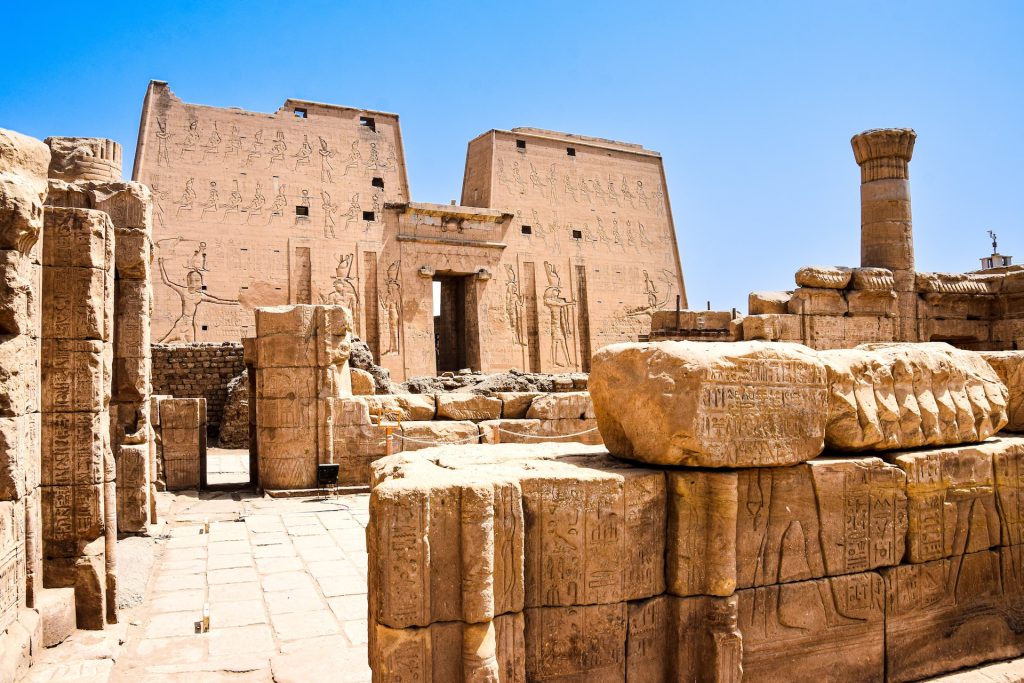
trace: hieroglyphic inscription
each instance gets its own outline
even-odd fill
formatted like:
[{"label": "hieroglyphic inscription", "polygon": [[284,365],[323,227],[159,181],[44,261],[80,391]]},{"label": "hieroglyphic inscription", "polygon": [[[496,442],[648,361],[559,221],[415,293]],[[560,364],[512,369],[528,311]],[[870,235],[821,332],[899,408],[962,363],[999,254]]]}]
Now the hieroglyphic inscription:
[{"label": "hieroglyphic inscription", "polygon": [[542,607],[525,609],[526,674],[529,681],[555,681],[571,683],[623,681],[625,677],[627,602],[600,605],[568,607]]},{"label": "hieroglyphic inscription", "polygon": [[823,438],[824,432],[819,430],[820,421],[814,418],[819,415],[827,396],[822,369],[796,361],[735,358],[729,366],[717,365],[708,368],[700,389],[695,437],[704,444],[722,444],[716,455],[725,459],[725,464],[742,460],[771,464],[775,457],[785,454],[798,443],[811,439]]}]

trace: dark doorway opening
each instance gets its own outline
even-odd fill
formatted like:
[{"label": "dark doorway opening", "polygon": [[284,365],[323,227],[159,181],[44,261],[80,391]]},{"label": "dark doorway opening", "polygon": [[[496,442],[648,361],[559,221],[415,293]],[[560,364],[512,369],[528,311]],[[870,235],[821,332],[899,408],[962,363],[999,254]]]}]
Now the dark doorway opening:
[{"label": "dark doorway opening", "polygon": [[434,277],[434,310],[435,350],[437,373],[467,369],[479,370],[479,338],[476,311],[475,279],[473,275],[439,274]]}]

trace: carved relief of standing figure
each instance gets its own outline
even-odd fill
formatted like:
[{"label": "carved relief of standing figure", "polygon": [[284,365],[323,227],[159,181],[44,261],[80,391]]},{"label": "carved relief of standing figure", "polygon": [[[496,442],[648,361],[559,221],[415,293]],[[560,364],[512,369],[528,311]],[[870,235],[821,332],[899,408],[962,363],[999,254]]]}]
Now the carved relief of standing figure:
[{"label": "carved relief of standing figure", "polygon": [[318,152],[321,160],[321,181],[325,183],[333,183],[333,168],[330,162],[330,158],[334,156],[334,152],[329,149],[327,141],[322,137],[318,136],[319,142],[319,148]]},{"label": "carved relief of standing figure", "polygon": [[324,213],[324,238],[335,238],[335,221],[333,215],[338,210],[337,206],[333,204],[329,193],[325,190],[321,190],[322,206]]},{"label": "carved relief of standing figure", "polygon": [[546,260],[544,264],[549,285],[545,290],[543,298],[544,304],[549,309],[551,336],[551,358],[555,366],[562,367],[569,367],[572,363],[569,351],[568,340],[574,336],[570,318],[571,309],[575,306],[576,302],[565,298],[562,294],[562,288],[556,266]]},{"label": "carved relief of standing figure", "polygon": [[505,266],[507,273],[505,305],[509,323],[515,343],[520,346],[526,346],[523,333],[524,309],[524,297],[520,290],[520,288],[515,270],[511,265],[507,264]]},{"label": "carved relief of standing figure", "polygon": [[158,141],[157,164],[160,165],[169,166],[168,141],[171,135],[167,131],[167,124],[165,118],[157,118],[158,129],[156,135]]},{"label": "carved relief of standing figure", "polygon": [[356,334],[361,334],[361,327],[359,323],[359,317],[360,311],[358,289],[358,279],[352,277],[351,271],[355,256],[351,253],[340,255],[333,284],[333,290],[326,295],[320,294],[321,301],[326,304],[343,306],[351,311]]},{"label": "carved relief of standing figure", "polygon": [[199,270],[190,269],[186,275],[186,285],[172,282],[167,275],[164,260],[161,256],[158,261],[162,281],[179,295],[181,302],[181,313],[170,329],[158,343],[171,343],[175,342],[194,343],[197,338],[197,326],[196,315],[199,305],[203,302],[220,305],[239,305],[239,301],[223,299],[206,293],[203,289],[203,276]]},{"label": "carved relief of standing figure", "polygon": [[384,292],[380,299],[380,306],[382,310],[381,322],[387,334],[387,345],[381,351],[381,355],[398,355],[400,351],[401,299],[401,286],[399,281],[400,261],[395,260],[388,268]]}]

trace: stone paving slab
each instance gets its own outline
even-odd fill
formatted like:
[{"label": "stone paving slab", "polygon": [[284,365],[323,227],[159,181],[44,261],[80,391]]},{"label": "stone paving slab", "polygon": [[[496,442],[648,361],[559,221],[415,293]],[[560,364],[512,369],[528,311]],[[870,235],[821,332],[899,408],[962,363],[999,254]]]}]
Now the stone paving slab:
[{"label": "stone paving slab", "polygon": [[[318,682],[365,683],[372,679],[367,660],[366,552],[364,531],[368,518],[368,494],[351,494],[322,500],[256,498],[246,494],[163,494],[168,529],[151,577],[145,602],[126,617],[131,623],[121,657],[115,663],[109,680],[119,683],[158,681]],[[195,634],[195,622],[201,620],[204,603],[210,605],[210,631]]]}]

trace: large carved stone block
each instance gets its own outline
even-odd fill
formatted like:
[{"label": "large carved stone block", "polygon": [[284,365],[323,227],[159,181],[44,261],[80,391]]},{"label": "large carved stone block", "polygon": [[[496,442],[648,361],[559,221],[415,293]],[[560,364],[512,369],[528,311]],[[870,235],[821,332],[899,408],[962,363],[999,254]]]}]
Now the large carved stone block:
[{"label": "large carved stone block", "polygon": [[610,452],[617,456],[651,463],[716,467],[743,467],[793,464],[813,458],[823,450],[827,416],[825,367],[811,350],[798,345],[751,342],[726,343],[662,342],[641,344],[630,343],[607,346],[593,356],[589,385],[602,437]]},{"label": "large carved stone block", "polygon": [[45,486],[97,484],[104,480],[104,460],[109,434],[109,415],[105,412],[75,412],[71,413],[42,413],[42,451],[41,484]]},{"label": "large carved stone block", "polygon": [[[614,603],[654,596],[664,591],[664,544],[665,484],[662,472],[625,467],[593,447],[546,444],[540,447],[519,445],[443,447],[382,459],[373,464],[371,523],[368,532],[373,590],[380,598],[371,598],[371,615],[386,626],[403,627],[445,620],[478,621],[525,606],[561,606]],[[451,579],[454,567],[462,567],[461,579]],[[408,590],[410,580],[424,588]]]},{"label": "large carved stone block", "polygon": [[593,445],[602,445],[600,433],[597,429],[597,419],[567,419],[551,420],[529,419],[504,419],[478,422],[483,443],[532,444],[545,441],[560,443],[568,443],[572,442]]},{"label": "large carved stone block", "polygon": [[777,314],[788,314],[788,303],[792,294],[792,291],[759,291],[748,294],[748,315]]},{"label": "large carved stone block", "polygon": [[98,539],[103,542],[104,525],[102,484],[42,486],[42,504],[44,552],[47,558],[74,558],[80,555],[84,546]]},{"label": "large carved stone block", "polygon": [[1024,652],[1024,569],[1024,546],[1017,545],[918,564],[906,565],[883,570],[887,594],[886,609],[886,669],[888,681],[896,682],[916,680],[994,660],[1018,657]]},{"label": "large carved stone block", "polygon": [[1001,450],[1000,441],[977,445],[885,454],[886,458],[906,472],[909,521],[907,540],[907,561],[917,563],[979,551],[996,546],[1000,541],[1000,520],[997,512],[993,472],[993,452]]},{"label": "large carved stone block", "polygon": [[43,267],[43,289],[46,299],[42,320],[42,333],[45,338],[54,339],[111,340],[113,332],[110,322],[112,316],[108,310],[113,304],[113,279],[101,269],[85,268]]},{"label": "large carved stone block", "polygon": [[847,301],[842,292],[834,289],[799,287],[792,294],[787,304],[789,314],[840,316],[846,315],[848,311]]},{"label": "large carved stone block", "polygon": [[105,627],[107,620],[107,587],[106,564],[104,539],[100,538],[85,545],[77,556],[69,557],[49,557],[44,565],[44,574],[46,586],[55,588],[72,587],[75,591],[76,617],[77,625],[79,629],[99,630]]},{"label": "large carved stone block", "polygon": [[47,267],[62,267],[92,269],[108,272],[114,268],[114,228],[107,213],[93,210],[51,207],[47,209],[45,217],[45,239],[43,243],[42,264]]},{"label": "large carved stone block", "polygon": [[990,366],[976,353],[959,350],[942,343],[922,344],[866,344],[852,351],[836,350],[818,352],[828,368],[829,388],[829,416],[826,439],[830,447],[842,450],[887,450],[933,445],[968,443],[983,440],[1006,425],[1006,389]]},{"label": "large carved stone block", "polygon": [[148,283],[152,278],[151,266],[152,258],[152,238],[147,230],[120,228],[118,218],[112,215],[116,226],[115,253],[116,272],[120,280]]},{"label": "large carved stone block", "polygon": [[343,365],[347,362],[350,352],[351,312],[340,306],[292,305],[260,308],[256,312],[257,339],[256,344],[257,368]]},{"label": "large carved stone block", "polygon": [[206,404],[205,399],[186,398],[173,398],[165,397],[158,401],[159,411],[159,420],[158,424],[167,429],[195,429],[201,425],[205,427],[206,421]]},{"label": "large carved stone block", "polygon": [[617,603],[585,606],[532,608],[525,611],[526,674],[529,681],[557,681],[561,683],[612,683],[626,680],[626,662],[627,603]]},{"label": "large carved stone block", "polygon": [[114,356],[121,358],[148,358],[151,354],[150,311],[152,303],[152,291],[148,281],[118,279],[115,284],[116,291],[115,343]]},{"label": "large carved stone block", "polygon": [[105,346],[101,340],[60,339],[44,339],[42,345],[42,411],[47,412],[98,412],[104,410],[110,378],[106,371],[103,355]]},{"label": "large carved stone block", "polygon": [[889,290],[851,290],[845,294],[848,303],[849,315],[854,316],[895,317],[898,313],[896,292]]},{"label": "large carved stone block", "polygon": [[742,678],[743,682],[812,681],[861,682],[882,680],[884,675],[886,642],[885,617],[885,596],[882,578],[874,571],[859,574],[748,589],[737,591],[738,626],[742,636]]},{"label": "large carved stone block", "polygon": [[742,319],[743,339],[748,340],[780,341],[787,342],[801,342],[803,338],[803,318],[799,315],[763,314],[757,315],[751,314]]},{"label": "large carved stone block", "polygon": [[144,402],[151,392],[151,358],[122,358],[114,357],[112,361],[112,375],[111,396],[112,400],[125,403],[131,402],[138,403]]},{"label": "large carved stone block", "polygon": [[493,395],[502,401],[502,413],[501,417],[505,419],[520,419],[525,418],[528,410],[534,399],[543,395],[541,392],[498,392]]},{"label": "large carved stone block", "polygon": [[1024,430],[1024,351],[1006,351],[1002,352],[981,352],[980,355],[989,363],[1008,390],[1008,403],[1007,408],[1008,422],[1004,429],[1020,432]]},{"label": "large carved stone block", "polygon": [[500,681],[504,683],[526,683],[524,660],[524,619],[521,613],[497,616],[492,622],[469,624],[458,622],[437,623],[424,628],[393,629],[380,625],[371,625],[369,658],[375,681],[416,681],[422,683],[444,683],[450,681]]},{"label": "large carved stone block", "polygon": [[27,335],[0,336],[0,416],[19,416],[39,411],[40,373],[40,341]]},{"label": "large carved stone block", "polygon": [[[257,405],[262,409],[262,401],[269,399],[275,401],[290,400],[311,402],[315,400],[318,394],[317,379],[317,369],[313,366],[301,366],[297,367],[274,367],[257,369],[257,397],[259,401]],[[268,412],[267,417],[272,417]]]},{"label": "large carved stone block", "polygon": [[795,274],[795,281],[799,288],[818,288],[840,290],[845,289],[850,282],[853,273],[850,268],[839,266],[806,266],[799,269]]},{"label": "large carved stone block", "polygon": [[80,180],[87,181],[119,181],[121,173],[122,153],[120,144],[112,140],[97,138],[54,136],[44,140],[51,150],[52,156],[48,171],[51,178],[72,182]]},{"label": "large carved stone block", "polygon": [[859,572],[899,563],[903,559],[907,519],[906,478],[903,471],[875,457],[848,459],[817,459],[793,467],[745,469],[734,472],[678,471],[669,473],[668,590],[677,595],[731,595],[734,590]]}]

